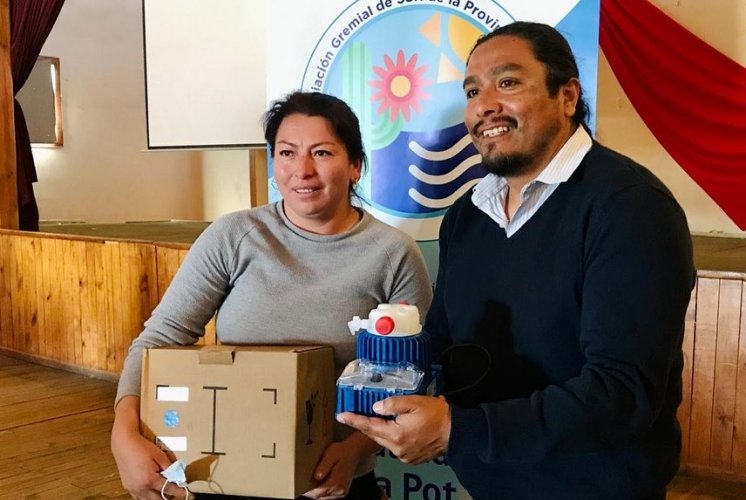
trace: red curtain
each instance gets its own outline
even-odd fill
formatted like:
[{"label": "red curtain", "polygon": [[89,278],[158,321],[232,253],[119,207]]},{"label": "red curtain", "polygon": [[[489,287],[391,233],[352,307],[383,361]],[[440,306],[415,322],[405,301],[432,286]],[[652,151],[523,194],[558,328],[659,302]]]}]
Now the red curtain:
[{"label": "red curtain", "polygon": [[[14,96],[22,88],[30,74],[44,44],[63,6],[64,0],[10,0],[10,19],[11,65]],[[26,122],[22,109],[16,99],[14,105],[16,154],[19,218],[19,228],[23,230],[38,230],[39,214],[33,190],[33,184],[37,179]]]},{"label": "red curtain", "polygon": [[746,229],[746,68],[725,56],[682,27],[647,0],[601,0],[600,44],[618,81],[638,113],[659,142],[673,158],[710,196],[742,230]]}]

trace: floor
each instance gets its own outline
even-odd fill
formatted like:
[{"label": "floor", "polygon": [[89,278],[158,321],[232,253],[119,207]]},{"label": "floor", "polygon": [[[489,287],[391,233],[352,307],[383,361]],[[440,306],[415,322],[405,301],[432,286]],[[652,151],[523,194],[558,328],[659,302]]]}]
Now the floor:
[{"label": "floor", "polygon": [[114,383],[44,367],[0,355],[0,499],[46,498],[57,499],[129,498],[119,481],[114,461],[109,450],[109,435],[113,417]]},{"label": "floor", "polygon": [[[85,499],[130,498],[121,486],[109,448],[109,433],[113,417],[112,406],[116,384],[30,363],[0,355],[0,499]],[[668,500],[746,500],[746,484],[682,475],[676,478],[669,489]]]}]

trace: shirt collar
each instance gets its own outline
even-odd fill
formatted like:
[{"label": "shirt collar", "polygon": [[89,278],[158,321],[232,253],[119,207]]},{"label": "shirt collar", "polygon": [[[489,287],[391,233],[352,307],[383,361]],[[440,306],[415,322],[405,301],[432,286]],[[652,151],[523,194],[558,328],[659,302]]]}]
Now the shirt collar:
[{"label": "shirt collar", "polygon": [[579,166],[585,156],[592,146],[592,141],[584,127],[578,126],[577,130],[573,133],[558,152],[534,180],[547,184],[558,184],[567,181]]}]

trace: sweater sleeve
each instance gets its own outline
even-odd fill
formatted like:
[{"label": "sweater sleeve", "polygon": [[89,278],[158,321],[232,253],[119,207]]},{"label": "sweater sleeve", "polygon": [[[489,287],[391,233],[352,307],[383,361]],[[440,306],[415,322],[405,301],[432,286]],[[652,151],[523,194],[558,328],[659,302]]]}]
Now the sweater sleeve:
[{"label": "sweater sleeve", "polygon": [[390,295],[387,301],[391,303],[406,303],[417,306],[423,319],[429,309],[432,301],[432,288],[424,258],[417,244],[413,239],[406,237],[391,253],[392,277]]},{"label": "sweater sleeve", "polygon": [[660,414],[669,422],[673,419],[680,397],[681,349],[685,313],[694,281],[691,240],[683,212],[669,194],[649,185],[636,185],[624,189],[612,196],[590,216],[586,235],[581,300],[580,347],[586,361],[578,375],[560,384],[548,386],[527,397],[488,403],[469,409],[452,406],[452,426],[448,455],[474,454],[487,463],[499,461],[532,462],[554,453],[592,452],[631,442],[651,432]]},{"label": "sweater sleeve", "polygon": [[195,241],[160,302],[144,325],[144,329],[130,346],[119,381],[116,402],[126,395],[140,395],[142,355],[146,348],[170,345],[191,345],[204,335],[204,328],[226,296],[230,287],[232,262],[236,246],[236,238],[241,238],[237,215],[232,214],[210,225]]}]

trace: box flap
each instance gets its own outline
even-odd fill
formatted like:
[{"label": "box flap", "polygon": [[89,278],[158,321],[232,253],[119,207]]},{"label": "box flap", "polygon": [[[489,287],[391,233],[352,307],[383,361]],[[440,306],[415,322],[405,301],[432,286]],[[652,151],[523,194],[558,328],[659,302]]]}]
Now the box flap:
[{"label": "box flap", "polygon": [[205,348],[198,351],[199,365],[232,365],[235,358],[235,349],[215,349]]},{"label": "box flap", "polygon": [[291,350],[291,352],[298,353],[313,351],[321,349],[327,349],[330,347],[328,346],[313,345],[309,345],[307,346],[294,346]]}]

